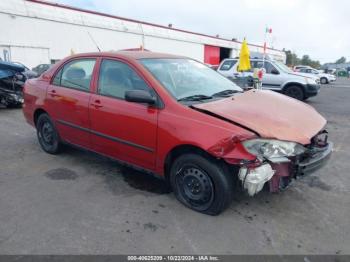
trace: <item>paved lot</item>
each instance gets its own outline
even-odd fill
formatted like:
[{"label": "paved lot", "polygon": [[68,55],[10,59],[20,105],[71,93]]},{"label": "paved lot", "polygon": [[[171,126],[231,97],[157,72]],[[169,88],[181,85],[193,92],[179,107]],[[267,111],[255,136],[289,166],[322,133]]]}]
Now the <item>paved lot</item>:
[{"label": "paved lot", "polygon": [[15,109],[0,109],[0,254],[107,254],[162,253],[264,254],[350,254],[350,194],[349,190],[350,150],[347,149],[350,144],[350,80],[339,80],[336,84],[323,88],[318,96],[309,100],[309,104],[317,108],[329,121],[330,138],[335,142],[335,150],[331,163],[319,172],[296,182],[285,192],[278,194],[261,193],[256,197],[237,196],[229,209],[219,216],[213,217],[200,214],[187,209],[177,202],[172,194],[160,188],[162,183],[156,179],[122,167],[111,161],[92,154],[74,149],[69,149],[59,156],[51,156],[40,150],[34,130],[24,122],[21,110]]}]

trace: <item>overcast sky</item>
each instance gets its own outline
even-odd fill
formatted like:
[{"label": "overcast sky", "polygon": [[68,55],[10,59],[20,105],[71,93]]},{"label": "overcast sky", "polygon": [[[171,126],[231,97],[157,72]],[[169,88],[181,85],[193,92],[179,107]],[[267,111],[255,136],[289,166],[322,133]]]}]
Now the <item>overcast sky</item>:
[{"label": "overcast sky", "polygon": [[300,56],[308,54],[314,59],[319,60],[323,63],[332,62],[344,55],[350,61],[350,0],[344,0],[226,0],[143,0],[51,0],[51,1],[129,18],[165,25],[172,23],[173,27],[213,35],[219,34],[221,37],[242,40],[245,36],[250,43],[263,44],[265,25],[272,28],[273,32],[269,37],[270,46],[279,49],[285,48],[294,51]]}]

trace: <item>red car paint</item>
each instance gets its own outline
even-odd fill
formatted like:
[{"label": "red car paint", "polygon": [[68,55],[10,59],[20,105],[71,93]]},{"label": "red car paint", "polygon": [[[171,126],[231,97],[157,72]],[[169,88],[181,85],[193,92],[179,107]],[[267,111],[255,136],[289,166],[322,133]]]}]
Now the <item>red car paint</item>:
[{"label": "red car paint", "polygon": [[[242,159],[255,161],[256,157],[247,152],[239,141],[257,137],[256,133],[242,126],[234,124],[224,119],[217,118],[181,104],[171,97],[161,84],[137,61],[141,58],[179,58],[179,56],[166,55],[149,52],[129,51],[112,53],[95,53],[75,55],[62,60],[38,78],[27,81],[24,90],[24,105],[23,110],[25,118],[31,125],[35,126],[35,117],[38,112],[45,111],[52,119],[62,140],[122,161],[159,175],[164,176],[167,157],[177,148],[190,145],[205,151],[215,157],[223,159],[230,163],[239,163]],[[99,95],[96,89],[100,64],[103,58],[119,60],[131,66],[156,92],[164,104],[162,108],[154,107]],[[97,58],[91,82],[90,93],[53,85],[52,80],[58,70],[67,63],[77,58]]]}]

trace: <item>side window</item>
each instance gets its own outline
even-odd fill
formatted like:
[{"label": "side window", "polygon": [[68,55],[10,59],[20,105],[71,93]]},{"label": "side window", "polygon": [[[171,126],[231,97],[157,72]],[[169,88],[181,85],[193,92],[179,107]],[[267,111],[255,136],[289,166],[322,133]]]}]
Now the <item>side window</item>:
[{"label": "side window", "polygon": [[226,71],[230,70],[235,64],[236,64],[237,60],[228,60],[224,62],[221,66],[219,70]]},{"label": "side window", "polygon": [[254,68],[258,68],[259,69],[263,67],[263,62],[261,61],[251,61],[251,66],[254,70]]},{"label": "side window", "polygon": [[266,62],[265,60],[265,69],[267,74],[271,74],[271,72],[275,70],[277,71],[277,70],[270,62]]},{"label": "side window", "polygon": [[60,69],[58,73],[57,72],[52,82],[53,85],[60,86],[61,84],[61,78],[63,69]]},{"label": "side window", "polygon": [[125,92],[129,90],[150,90],[150,89],[146,82],[128,65],[120,61],[104,59],[101,64],[99,77],[98,84],[98,93],[102,95],[125,99]]},{"label": "side window", "polygon": [[55,76],[53,80],[53,84],[59,86],[86,91],[90,91],[90,84],[95,63],[96,59],[81,59],[75,60],[70,62],[63,67]]}]

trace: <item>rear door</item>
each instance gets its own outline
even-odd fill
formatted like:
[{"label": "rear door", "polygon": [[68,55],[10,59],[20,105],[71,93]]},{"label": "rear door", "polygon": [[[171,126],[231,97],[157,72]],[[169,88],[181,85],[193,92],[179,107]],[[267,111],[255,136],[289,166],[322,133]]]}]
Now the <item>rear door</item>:
[{"label": "rear door", "polygon": [[100,64],[99,75],[97,83],[96,93],[92,95],[90,106],[91,136],[92,144],[95,151],[147,169],[153,169],[155,165],[157,134],[157,128],[158,108],[149,105],[124,101],[126,90],[139,89],[146,90],[156,95],[154,91],[132,66],[122,61],[111,59],[103,59]]},{"label": "rear door", "polygon": [[96,62],[96,58],[82,58],[72,60],[65,64],[56,74],[48,88],[47,91],[46,103],[48,112],[54,121],[61,137],[66,141],[83,147],[90,148],[89,119],[88,109],[91,92],[90,94],[93,73]]}]

